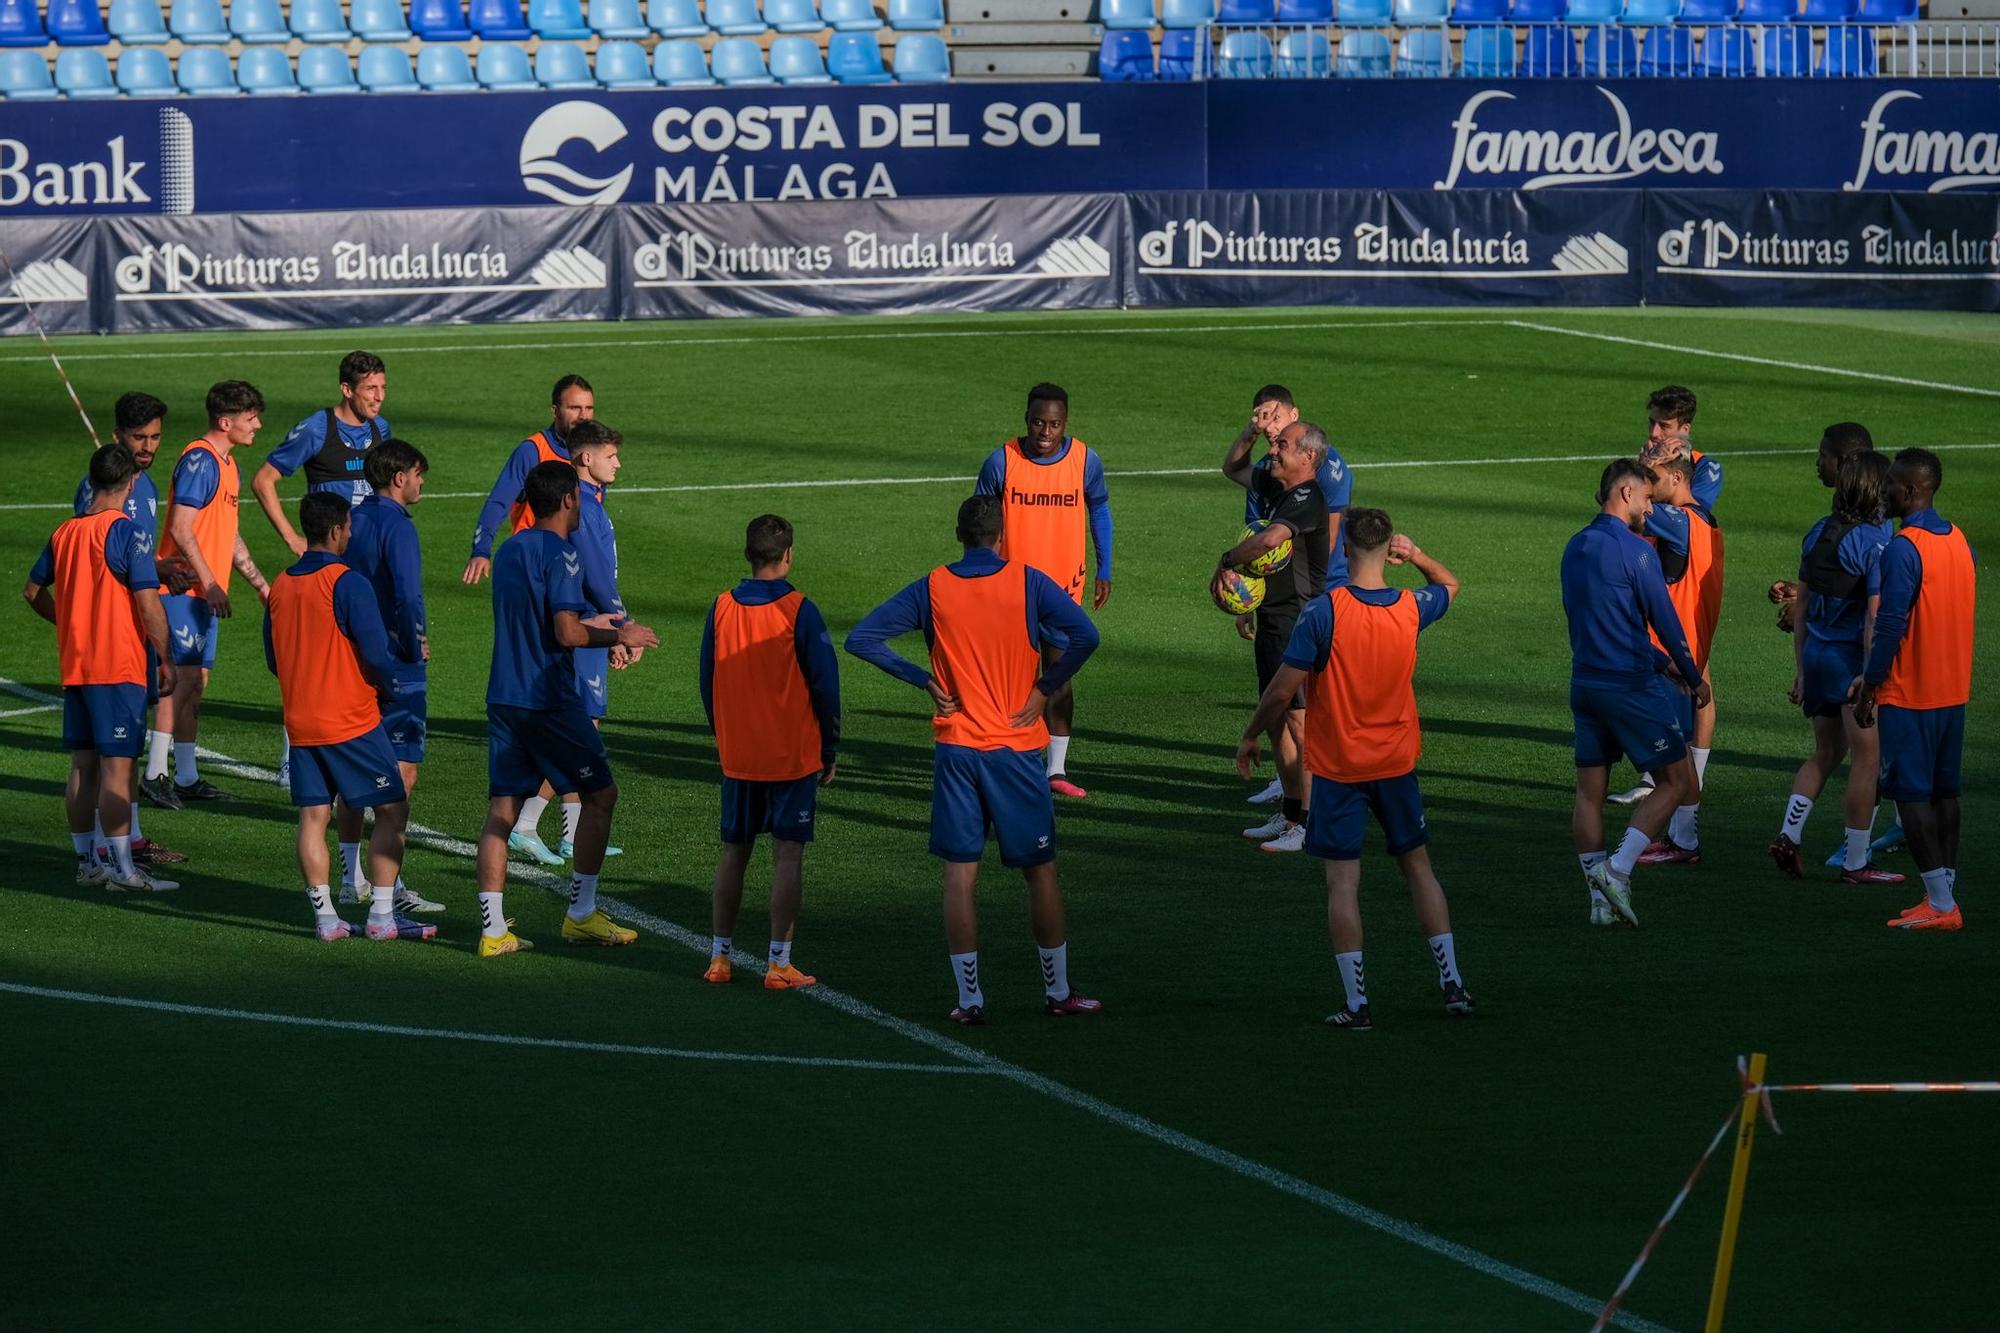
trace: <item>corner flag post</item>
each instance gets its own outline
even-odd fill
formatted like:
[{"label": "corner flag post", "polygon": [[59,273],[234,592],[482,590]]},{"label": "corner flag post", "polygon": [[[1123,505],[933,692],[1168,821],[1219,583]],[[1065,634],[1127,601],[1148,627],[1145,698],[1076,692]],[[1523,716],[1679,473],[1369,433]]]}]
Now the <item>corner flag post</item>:
[{"label": "corner flag post", "polygon": [[1757,1115],[1765,1073],[1766,1057],[1765,1053],[1753,1053],[1749,1058],[1728,1192],[1704,1333],[1720,1333],[1728,1292],[1755,1134]]}]

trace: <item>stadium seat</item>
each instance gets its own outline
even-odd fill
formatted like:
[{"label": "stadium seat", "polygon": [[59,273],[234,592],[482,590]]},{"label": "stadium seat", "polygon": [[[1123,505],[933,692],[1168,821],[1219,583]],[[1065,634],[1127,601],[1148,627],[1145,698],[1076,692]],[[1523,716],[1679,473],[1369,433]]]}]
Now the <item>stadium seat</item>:
[{"label": "stadium seat", "polygon": [[162,44],[170,39],[159,0],[111,0],[108,15],[108,27],[111,35],[123,45]]},{"label": "stadium seat", "polygon": [[355,35],[367,42],[400,42],[409,40],[412,34],[408,25],[401,0],[350,0],[350,25]]},{"label": "stadium seat", "polygon": [[[1392,61],[1391,45],[1387,35],[1382,33],[1350,33],[1342,36],[1335,71],[1340,78],[1387,78],[1391,77]],[[1306,36],[1317,37],[1321,34],[1313,33]],[[1281,48],[1281,65],[1285,54]]]},{"label": "stadium seat", "polygon": [[77,49],[66,49],[58,52],[54,66],[54,79],[57,89],[66,97],[77,100],[115,98],[119,91],[113,80],[110,66],[104,52],[93,47]]},{"label": "stadium seat", "polygon": [[1877,51],[1874,34],[1867,28],[1858,25],[1829,28],[1823,51],[1812,70],[1815,77],[1875,77],[1878,72]]},{"label": "stadium seat", "polygon": [[1098,68],[1100,81],[1110,83],[1140,83],[1153,81],[1155,76],[1153,43],[1149,34],[1140,31],[1107,29],[1100,42]]},{"label": "stadium seat", "polygon": [[949,51],[942,37],[932,33],[916,32],[899,37],[894,48],[893,71],[897,82],[907,84],[934,84],[948,82],[951,76]]},{"label": "stadium seat", "polygon": [[1615,23],[1622,17],[1624,0],[1569,0],[1566,22],[1573,27],[1592,26]]},{"label": "stadium seat", "polygon": [[1276,0],[1219,0],[1217,22],[1227,25],[1269,25],[1275,20]]},{"label": "stadium seat", "polygon": [[1819,25],[1847,22],[1857,14],[1860,0],[1806,0],[1799,21]]},{"label": "stadium seat", "polygon": [[1453,70],[1450,47],[1444,34],[1433,28],[1405,32],[1398,41],[1394,71],[1395,76],[1401,78],[1432,78],[1449,76]]},{"label": "stadium seat", "polygon": [[57,98],[57,90],[51,79],[49,64],[41,51],[22,49],[0,50],[0,96],[8,100],[45,100]]},{"label": "stadium seat", "polygon": [[1503,27],[1479,27],[1467,32],[1463,38],[1460,55],[1462,76],[1473,78],[1509,78],[1515,74],[1515,38],[1512,29]]},{"label": "stadium seat", "polygon": [[[424,41],[459,42],[470,40],[472,34],[461,0],[411,0],[409,23],[416,36]],[[299,0],[294,0],[295,8]]]},{"label": "stadium seat", "polygon": [[1700,76],[1738,78],[1755,75],[1753,50],[1750,33],[1744,28],[1715,28],[1707,32],[1702,43],[1697,71]]},{"label": "stadium seat", "polygon": [[[345,49],[337,46],[314,45],[303,47],[298,58],[298,82],[306,93],[318,95],[356,94],[361,91]],[[408,73],[407,58],[399,49],[391,53],[402,58],[406,77]]]},{"label": "stadium seat", "polygon": [[519,0],[470,0],[468,16],[470,25],[477,36],[484,40],[525,40],[533,35],[526,23]]},{"label": "stadium seat", "polygon": [[[1195,75],[1194,63],[1198,35],[1192,30],[1178,29],[1165,32],[1160,42],[1158,78],[1162,81],[1190,81]],[[1213,50],[1204,40],[1200,44],[1205,57],[1204,76],[1213,75]]]},{"label": "stadium seat", "polygon": [[1635,34],[1621,27],[1593,27],[1583,30],[1581,74],[1585,77],[1630,77],[1636,75],[1638,67],[1637,43]]},{"label": "stadium seat", "polygon": [[[1314,79],[1331,77],[1334,71],[1333,49],[1327,35],[1317,31],[1287,33],[1279,41],[1276,68],[1278,77],[1289,79]],[[1342,37],[1340,74],[1356,77],[1387,77],[1389,52],[1387,38],[1380,34],[1355,33]],[[1380,75],[1366,73],[1362,67],[1372,53],[1367,44],[1369,37],[1380,41]],[[1351,44],[1360,44],[1353,49],[1353,68],[1349,68]]]},{"label": "stadium seat", "polygon": [[883,64],[879,43],[872,34],[854,32],[836,32],[829,38],[826,55],[829,71],[841,85],[873,85],[890,83],[892,78]]},{"label": "stadium seat", "polygon": [[1394,21],[1397,26],[1406,28],[1429,25],[1441,25],[1447,21],[1449,13],[1449,0],[1395,0],[1393,8]]},{"label": "stadium seat", "polygon": [[1223,79],[1267,79],[1273,76],[1275,56],[1270,38],[1261,31],[1235,31],[1222,34],[1216,74]]},{"label": "stadium seat", "polygon": [[116,83],[119,91],[129,97],[161,97],[174,95],[178,90],[174,81],[172,68],[164,51],[147,47],[122,50],[116,65]]},{"label": "stadium seat", "polygon": [[780,84],[791,86],[829,86],[833,81],[826,71],[818,42],[811,38],[796,35],[777,37],[771,44],[768,52],[770,71]]},{"label": "stadium seat", "polygon": [[1343,26],[1382,27],[1389,25],[1393,11],[1392,0],[1339,0],[1334,21]]},{"label": "stadium seat", "polygon": [[278,0],[231,0],[229,11],[229,24],[232,37],[246,44],[281,44],[289,42],[293,36]]},{"label": "stadium seat", "polygon": [[1170,29],[1195,28],[1215,21],[1217,10],[1216,0],[1162,0],[1161,22],[1163,27]]},{"label": "stadium seat", "polygon": [[1799,11],[1799,0],[1744,0],[1737,21],[1752,24],[1767,24],[1792,22],[1797,19]]},{"label": "stadium seat", "polygon": [[587,39],[592,35],[583,17],[580,0],[527,0],[525,13],[528,26],[540,39],[567,41]]},{"label": "stadium seat", "polygon": [[[235,96],[241,92],[226,51],[213,45],[183,48],[176,63],[177,80],[182,91],[192,96]],[[121,56],[121,65],[126,57]]]},{"label": "stadium seat", "polygon": [[1517,25],[1559,23],[1565,20],[1568,8],[1567,0],[1511,0],[1510,21]]},{"label": "stadium seat", "polygon": [[1812,72],[1814,52],[1811,28],[1803,25],[1771,28],[1764,33],[1761,74],[1765,77],[1806,77]]},{"label": "stadium seat", "polygon": [[295,94],[299,91],[290,57],[284,50],[258,46],[246,48],[239,56],[237,62],[237,84],[252,96],[279,96]]},{"label": "stadium seat", "polygon": [[666,37],[675,38],[694,38],[705,37],[709,30],[698,0],[647,0],[647,22],[652,31]]},{"label": "stadium seat", "polygon": [[[386,45],[364,46],[358,58],[356,75],[361,89],[371,93],[405,93],[419,91],[419,86],[408,55],[398,47]],[[301,77],[303,82],[304,74],[302,66]]]},{"label": "stadium seat", "polygon": [[716,79],[726,87],[765,86],[775,82],[766,68],[763,50],[756,40],[746,37],[724,37],[716,43],[711,53],[711,70]]},{"label": "stadium seat", "polygon": [[1156,24],[1157,18],[1154,0],[1101,0],[1100,11],[1100,21],[1107,30],[1141,30],[1150,31]]},{"label": "stadium seat", "polygon": [[[646,23],[640,0],[590,0],[587,18],[592,30],[601,37],[615,39],[644,39],[652,35]],[[651,83],[650,72],[646,82]]]},{"label": "stadium seat", "polygon": [[107,44],[110,40],[97,0],[49,0],[47,12],[47,31],[50,38],[63,46],[93,46]]},{"label": "stadium seat", "polygon": [[1675,23],[1681,8],[1681,0],[1627,0],[1622,19],[1624,25],[1636,27],[1653,27]]},{"label": "stadium seat", "polygon": [[839,32],[860,33],[875,32],[883,26],[870,0],[823,0],[821,8],[822,17],[826,24]]},{"label": "stadium seat", "polygon": [[1695,72],[1695,54],[1692,29],[1684,27],[1661,27],[1649,29],[1643,36],[1640,53],[1639,71],[1642,77],[1692,77]]},{"label": "stadium seat", "polygon": [[1861,0],[1857,21],[1864,24],[1883,25],[1896,25],[1914,23],[1919,19],[1918,0]]},{"label": "stadium seat", "polygon": [[888,22],[890,27],[901,32],[938,32],[945,26],[941,0],[888,0]]},{"label": "stadium seat", "polygon": [[1521,76],[1530,78],[1573,77],[1580,71],[1575,33],[1562,25],[1531,26],[1524,32],[1520,71]]},{"label": "stadium seat", "polygon": [[1333,19],[1334,7],[1333,0],[1278,0],[1277,22],[1281,25],[1307,25],[1318,26],[1330,23]]},{"label": "stadium seat", "polygon": [[530,90],[538,88],[527,54],[522,48],[509,44],[481,45],[476,60],[476,75],[478,83],[485,89],[499,91]]},{"label": "stadium seat", "polygon": [[724,36],[760,36],[768,30],[768,24],[760,11],[756,0],[705,0],[705,13],[712,30]]},{"label": "stadium seat", "polygon": [[817,34],[825,30],[825,23],[818,11],[816,0],[766,0],[764,7],[764,20],[776,31],[782,34]]},{"label": "stadium seat", "polygon": [[345,43],[352,37],[340,0],[292,0],[288,20],[291,32],[303,41],[311,43]]},{"label": "stadium seat", "polygon": [[416,79],[425,91],[446,92],[475,91],[479,86],[474,77],[466,48],[454,45],[437,44],[420,47],[416,63]]},{"label": "stadium seat", "polygon": [[538,44],[534,55],[533,68],[535,79],[542,88],[553,90],[579,90],[596,87],[596,81],[583,47],[572,41],[545,41]]},{"label": "stadium seat", "polygon": [[682,38],[663,41],[656,45],[653,54],[653,70],[657,83],[676,88],[715,86],[715,81],[709,71],[705,51],[699,43],[691,39]]},{"label": "stadium seat", "polygon": [[169,30],[174,37],[187,44],[228,42],[231,36],[219,0],[173,0],[169,18]]},{"label": "stadium seat", "polygon": [[1472,25],[1502,23],[1506,21],[1508,10],[1507,0],[1454,0],[1449,21],[1454,25]]},{"label": "stadium seat", "polygon": [[34,0],[0,0],[0,47],[41,47],[47,44],[48,36],[44,28],[40,11]]},{"label": "stadium seat", "polygon": [[1726,23],[1736,21],[1740,0],[1684,0],[1679,21],[1683,23],[1698,24]]},{"label": "stadium seat", "polygon": [[612,40],[601,43],[595,52],[594,71],[596,82],[607,89],[646,89],[656,87],[646,50],[636,42],[627,40]]}]

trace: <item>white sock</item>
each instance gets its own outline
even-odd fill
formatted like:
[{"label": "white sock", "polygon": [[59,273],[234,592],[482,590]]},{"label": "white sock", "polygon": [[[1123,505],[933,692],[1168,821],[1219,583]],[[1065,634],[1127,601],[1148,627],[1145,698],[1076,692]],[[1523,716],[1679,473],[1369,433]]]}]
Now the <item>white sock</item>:
[{"label": "white sock", "polygon": [[1795,845],[1802,843],[1805,824],[1814,806],[1814,799],[1798,794],[1793,794],[1789,798],[1780,834]]},{"label": "white sock", "polygon": [[376,923],[387,923],[393,920],[396,895],[393,886],[373,886],[370,903],[369,918]]},{"label": "white sock", "polygon": [[960,1008],[983,1007],[984,999],[979,977],[977,951],[951,954],[950,959],[958,989]]},{"label": "white sock", "polygon": [[1846,847],[1843,868],[1849,871],[1857,871],[1867,866],[1869,852],[1870,830],[1866,828],[1845,828]]},{"label": "white sock", "polygon": [[1628,883],[1639,858],[1650,844],[1650,837],[1635,825],[1626,830],[1617,852],[1609,858],[1608,867],[1613,877],[1622,883]]},{"label": "white sock", "polygon": [[1699,847],[1699,839],[1697,819],[1699,804],[1678,806],[1669,824],[1668,838],[1673,844],[1685,850],[1693,850]]},{"label": "white sock", "polygon": [[536,836],[538,823],[548,803],[548,799],[538,796],[533,796],[525,800],[513,829],[515,833],[528,837]]},{"label": "white sock", "polygon": [[101,858],[108,856],[108,843],[102,827],[101,816],[93,816],[92,851]]},{"label": "white sock", "polygon": [[731,953],[733,945],[733,937],[716,935],[712,937],[711,950],[711,958],[726,957]]},{"label": "white sock", "polygon": [[361,843],[344,841],[339,844],[339,848],[342,865],[342,886],[359,888],[363,882],[360,851]]},{"label": "white sock", "polygon": [[598,875],[578,872],[572,875],[570,890],[568,915],[571,920],[582,921],[596,910]]},{"label": "white sock", "polygon": [[580,822],[581,802],[577,801],[565,801],[562,805],[563,841],[574,845],[576,833]]},{"label": "white sock", "polygon": [[335,919],[336,915],[329,885],[308,886],[308,895],[316,918],[321,924]]},{"label": "white sock", "polygon": [[1693,760],[1698,784],[1705,780],[1705,770],[1713,748],[1706,748],[1690,746],[1690,754]]},{"label": "white sock", "polygon": [[95,859],[94,842],[94,835],[89,832],[71,834],[74,851],[79,862],[87,864],[93,863]]},{"label": "white sock", "polygon": [[485,937],[497,939],[505,935],[508,929],[504,916],[502,892],[480,892],[478,896],[482,919],[482,932]]},{"label": "white sock", "polygon": [[1052,777],[1066,774],[1066,757],[1071,738],[1067,736],[1050,736],[1048,744],[1046,758],[1047,774]]},{"label": "white sock", "polygon": [[1040,948],[1039,953],[1046,994],[1051,999],[1059,1001],[1067,998],[1070,994],[1070,987],[1067,977],[1067,947],[1066,943],[1052,949]]},{"label": "white sock", "polygon": [[122,878],[130,878],[134,872],[131,850],[131,837],[127,836],[115,836],[107,839],[112,865],[116,873]]},{"label": "white sock", "polygon": [[130,825],[129,834],[134,843],[143,840],[140,821],[140,805],[135,801],[130,804]]},{"label": "white sock", "polygon": [[1346,997],[1346,1007],[1349,1012],[1356,1012],[1367,1004],[1362,951],[1336,953],[1335,958]]},{"label": "white sock", "polygon": [[148,733],[148,756],[145,774],[146,780],[150,781],[167,775],[170,748],[174,742],[170,731],[153,730]]},{"label": "white sock", "polygon": [[[1607,861],[1609,856],[1605,851],[1598,851],[1578,853],[1578,861],[1587,878],[1594,867]],[[1590,900],[1593,905],[1601,904],[1607,901],[1599,890],[1593,886],[1590,890]]]},{"label": "white sock", "polygon": [[1955,905],[1955,898],[1952,871],[1945,867],[1922,872],[1921,876],[1930,906],[1938,912],[1949,912]]},{"label": "white sock", "polygon": [[288,730],[281,727],[281,743],[279,755],[279,767],[285,767],[289,762],[291,747]]},{"label": "white sock", "polygon": [[791,941],[775,941],[770,942],[768,963],[771,968],[775,969],[789,966],[791,959]]},{"label": "white sock", "polygon": [[176,784],[182,786],[192,785],[199,780],[196,752],[198,747],[196,742],[181,742],[176,740],[173,744],[175,777]]},{"label": "white sock", "polygon": [[1450,984],[1463,984],[1456,962],[1454,938],[1450,931],[1441,934],[1427,937],[1433,958],[1439,969],[1441,989]]}]

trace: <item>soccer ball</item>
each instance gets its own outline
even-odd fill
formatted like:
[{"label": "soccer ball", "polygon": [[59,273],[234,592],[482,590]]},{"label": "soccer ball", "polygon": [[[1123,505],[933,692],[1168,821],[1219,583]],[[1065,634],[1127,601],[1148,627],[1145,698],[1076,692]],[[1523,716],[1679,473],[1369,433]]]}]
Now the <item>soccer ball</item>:
[{"label": "soccer ball", "polygon": [[[1236,567],[1243,573],[1261,579],[1281,571],[1288,566],[1292,553],[1292,540],[1287,538],[1272,549]],[[1249,524],[1239,537],[1238,544],[1249,540],[1269,526],[1268,520],[1258,519]]]},{"label": "soccer ball", "polygon": [[1215,600],[1221,609],[1232,615],[1242,615],[1255,610],[1264,600],[1266,589],[1265,580],[1232,568],[1223,572],[1218,593]]}]

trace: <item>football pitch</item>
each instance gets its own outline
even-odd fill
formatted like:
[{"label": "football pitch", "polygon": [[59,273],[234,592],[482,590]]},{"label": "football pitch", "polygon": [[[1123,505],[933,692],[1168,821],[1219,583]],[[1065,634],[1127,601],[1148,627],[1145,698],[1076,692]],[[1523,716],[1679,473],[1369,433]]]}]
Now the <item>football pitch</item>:
[{"label": "football pitch", "polygon": [[[1762,590],[1796,571],[1800,537],[1828,507],[1812,459],[1823,426],[1859,419],[1885,450],[1920,443],[1944,459],[1939,511],[2000,553],[2000,325],[1989,317],[1843,312],[1255,310],[653,325],[521,326],[58,341],[105,438],[114,397],[140,388],[170,403],[160,490],[214,380],[250,379],[271,404],[243,467],[242,533],[267,574],[287,564],[247,480],[295,421],[334,400],[339,355],[363,346],[388,362],[387,419],[432,460],[421,530],[432,643],[430,753],[413,800],[409,884],[450,906],[434,944],[316,943],[293,855],[294,812],[272,779],[280,733],[255,600],[239,583],[203,714],[204,773],[232,799],[143,817],[146,834],[190,854],[177,894],[130,900],[72,884],[53,631],[18,604],[0,641],[0,1230],[11,1259],[0,1307],[9,1326],[663,1326],[734,1323],[1087,1327],[1297,1324],[1392,1329],[1584,1329],[1734,1102],[1736,1056],[1768,1050],[1773,1082],[1994,1078],[2000,919],[1985,915],[2000,811],[2000,597],[1983,599],[1968,731],[1961,934],[1885,930],[1921,887],[1886,888],[1779,880],[1765,853],[1810,731],[1786,697],[1793,657]],[[1091,795],[1057,810],[1075,982],[1106,1010],[1083,1022],[1044,1019],[1021,881],[989,855],[981,884],[988,1027],[956,1029],[927,833],[931,753],[927,698],[842,654],[845,738],[807,862],[797,961],[823,985],[793,994],[703,984],[719,783],[694,669],[702,616],[741,575],[744,522],[769,510],[797,525],[795,578],[835,634],[955,550],[952,518],[988,451],[1020,430],[1026,388],[1045,378],[1068,388],[1072,431],[1103,456],[1117,527],[1103,647],[1079,675],[1071,774]],[[1250,648],[1206,599],[1206,576],[1241,526],[1242,496],[1216,466],[1264,382],[1286,383],[1355,470],[1355,503],[1382,507],[1465,585],[1419,657],[1428,826],[1477,1015],[1447,1021],[1421,934],[1373,829],[1363,873],[1373,1034],[1324,1028],[1339,1000],[1318,861],[1261,854],[1237,833],[1260,818],[1230,760],[1255,698]],[[471,846],[484,814],[488,590],[460,585],[478,502],[565,372],[594,383],[599,417],[626,434],[624,474],[611,496],[626,604],[664,643],[614,680],[606,736],[622,793],[602,890],[640,943],[622,951],[564,950],[555,878],[517,864],[507,906],[535,953],[479,962]],[[1694,444],[1724,462],[1728,589],[1713,667],[1720,721],[1701,823],[1704,862],[1639,871],[1640,930],[1592,930],[1568,829],[1573,769],[1558,555],[1591,514],[1602,463],[1643,443],[1646,393],[1671,382],[1699,393]],[[1729,1312],[1732,1328],[1947,1328],[1986,1324],[2000,1295],[1990,1251],[2000,1098],[1790,1096],[1757,1148]],[[83,430],[35,343],[0,344],[0,412],[10,424],[0,564],[18,588],[84,470]],[[1706,1175],[1626,1302],[1626,1328],[1701,1325],[1727,1164]],[[736,941],[761,959],[769,854],[759,849]],[[1807,827],[1809,866],[1839,842],[1839,777]]]}]

